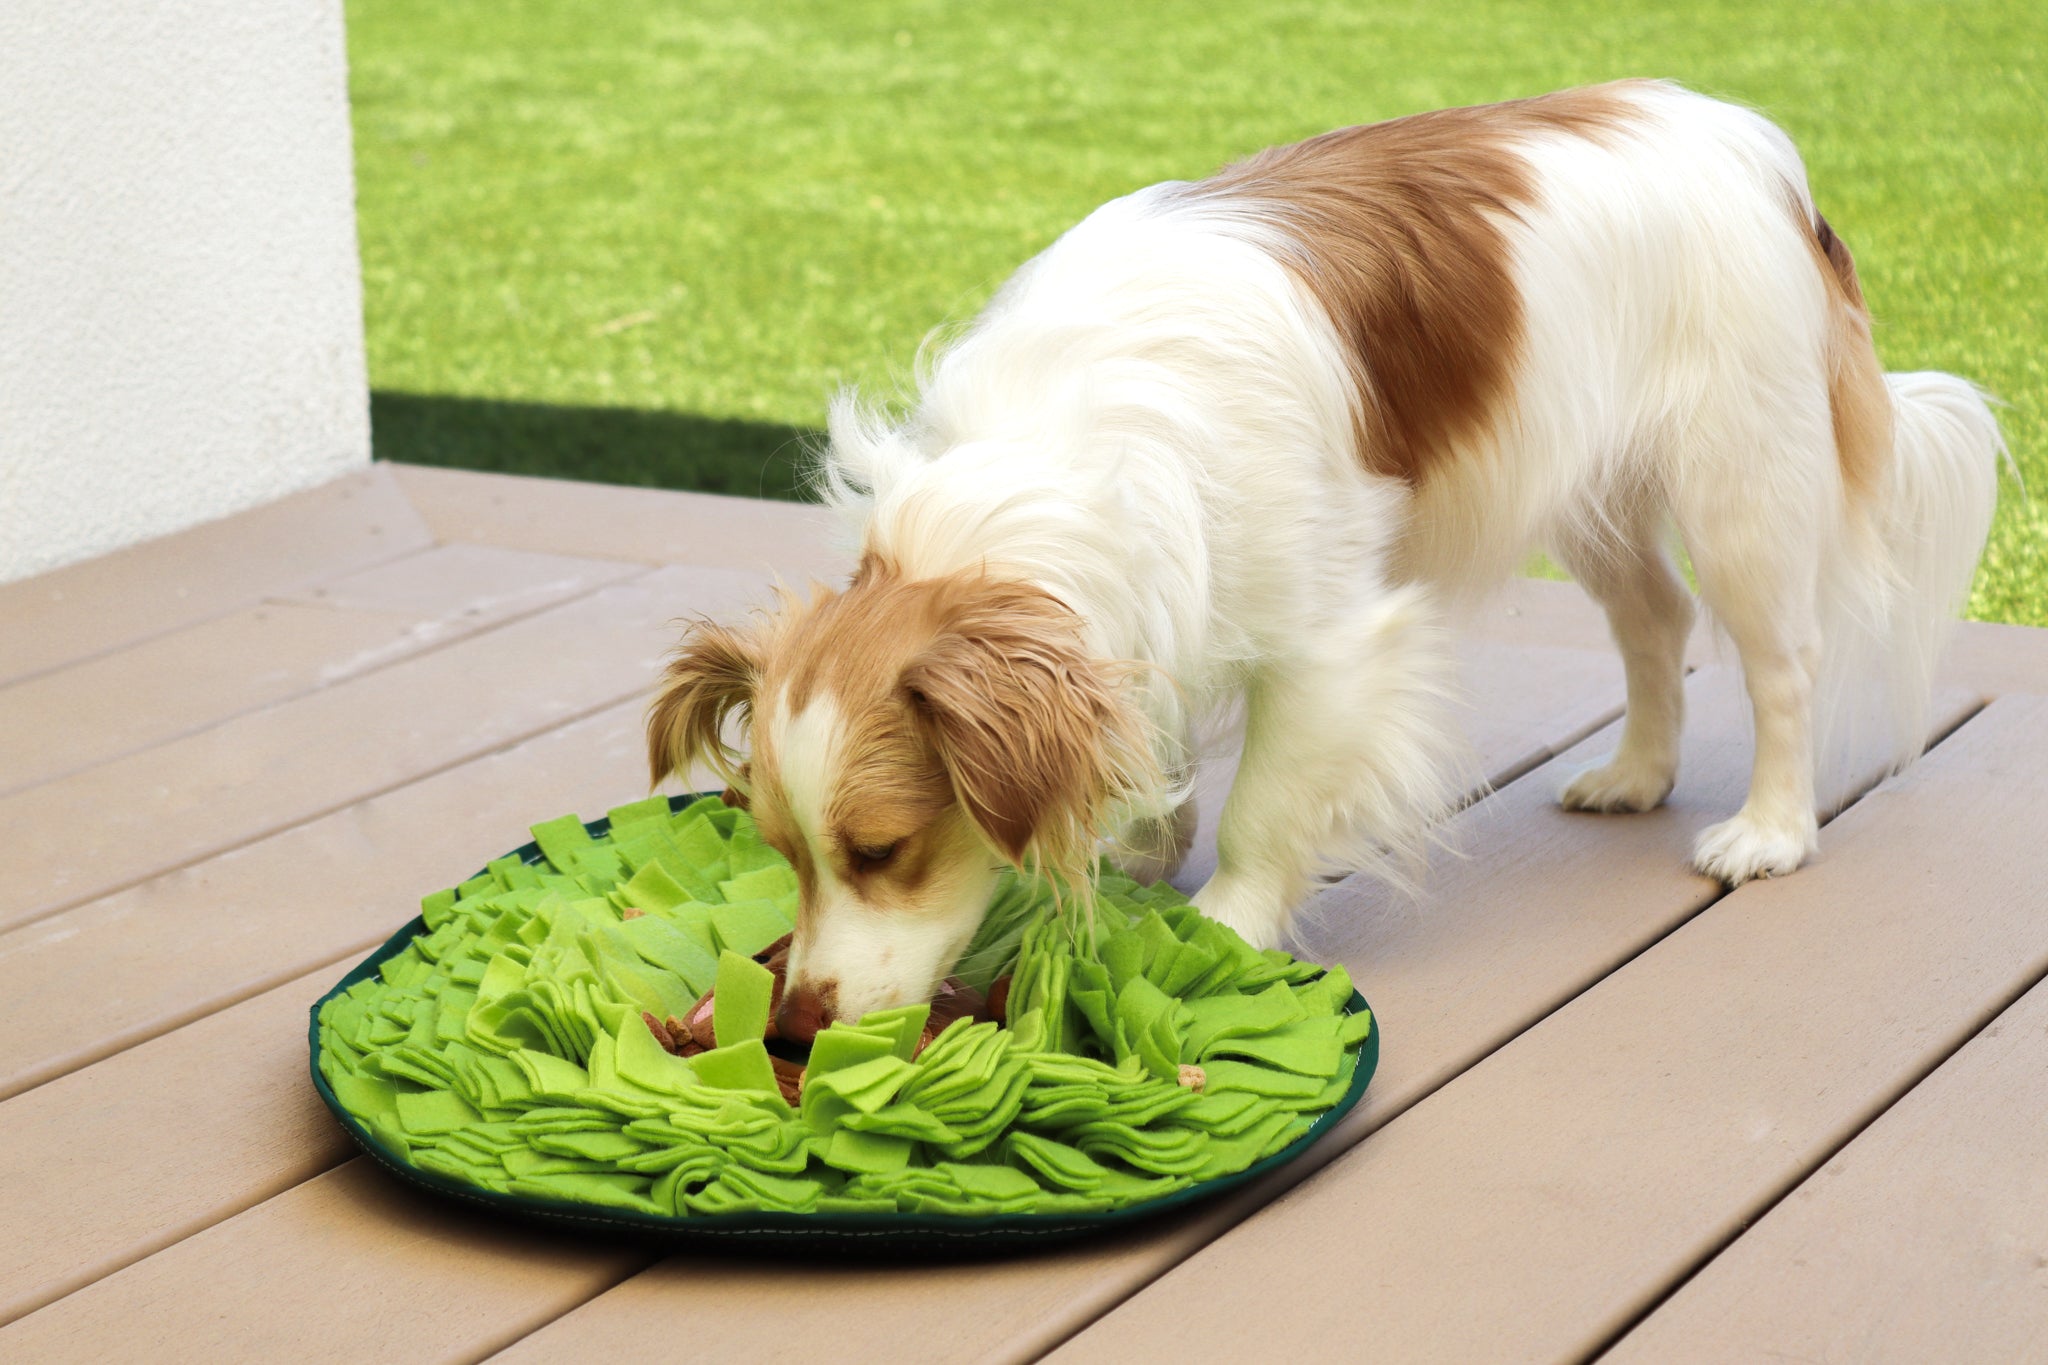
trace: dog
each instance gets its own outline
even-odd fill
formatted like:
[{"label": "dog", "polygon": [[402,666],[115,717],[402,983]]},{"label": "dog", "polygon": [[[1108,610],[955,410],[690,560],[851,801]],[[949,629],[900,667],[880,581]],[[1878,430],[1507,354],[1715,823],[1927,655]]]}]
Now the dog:
[{"label": "dog", "polygon": [[1737,650],[1754,719],[1755,763],[1745,804],[1697,837],[1695,867],[1729,885],[1792,872],[1815,850],[1815,696],[1846,667],[1855,686],[1885,676],[1902,765],[1924,741],[1931,667],[1987,536],[2002,440],[1985,396],[1961,378],[1882,372],[1850,250],[1816,209],[1789,137],[1757,113],[1661,82],[1632,81],[1349,128],[1264,152],[1201,181],[1159,184],[1104,205],[1019,270],[960,337],[921,361],[914,410],[893,422],[847,394],[833,402],[820,485],[859,533],[858,572],[743,626],[696,623],[671,659],[647,719],[654,780],[702,762],[721,774],[802,883],[781,1022],[788,1033],[929,996],[973,934],[1003,866],[1032,867],[1082,889],[1101,849],[1143,880],[1171,870],[1192,836],[1190,727],[1241,706],[1243,757],[1219,820],[1216,871],[1193,899],[1255,946],[1275,945],[1319,869],[1365,867],[1399,878],[1460,797],[1444,614],[1500,583],[1543,546],[1605,610],[1626,669],[1627,715],[1615,753],[1562,790],[1566,808],[1615,812],[1653,809],[1674,786],[1692,597],[1666,549],[1674,534],[1689,554],[1701,598]]}]

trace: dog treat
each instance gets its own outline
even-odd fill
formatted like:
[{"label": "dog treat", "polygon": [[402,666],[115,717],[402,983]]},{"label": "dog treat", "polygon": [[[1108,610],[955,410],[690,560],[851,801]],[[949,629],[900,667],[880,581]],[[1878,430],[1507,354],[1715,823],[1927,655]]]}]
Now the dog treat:
[{"label": "dog treat", "polygon": [[797,879],[741,810],[711,796],[672,814],[661,797],[615,809],[601,838],[569,816],[533,827],[542,862],[499,859],[482,876],[422,901],[423,931],[371,976],[326,1002],[319,1015],[320,1069],[339,1102],[392,1154],[422,1170],[492,1191],[683,1218],[732,1212],[888,1212],[970,1216],[1112,1210],[1242,1169],[1291,1143],[1346,1093],[1371,1016],[1346,1013],[1353,993],[1346,973],[1255,950],[1165,886],[1143,887],[1104,867],[1089,911],[1057,911],[1047,886],[1007,874],[976,938],[932,1001],[826,1026],[803,1057],[774,1030],[797,899]]}]

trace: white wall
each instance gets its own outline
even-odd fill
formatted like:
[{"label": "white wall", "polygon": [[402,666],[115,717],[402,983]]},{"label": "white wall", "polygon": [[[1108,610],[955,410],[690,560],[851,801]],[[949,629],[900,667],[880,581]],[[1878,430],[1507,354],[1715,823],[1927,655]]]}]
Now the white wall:
[{"label": "white wall", "polygon": [[369,460],[368,423],[341,0],[0,0],[0,582],[218,517],[332,478]]}]

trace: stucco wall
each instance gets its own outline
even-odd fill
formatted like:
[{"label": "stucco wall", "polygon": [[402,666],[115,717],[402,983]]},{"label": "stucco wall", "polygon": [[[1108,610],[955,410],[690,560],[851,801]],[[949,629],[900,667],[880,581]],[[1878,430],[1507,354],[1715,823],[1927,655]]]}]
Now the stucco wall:
[{"label": "stucco wall", "polygon": [[0,0],[0,582],[224,515],[329,479],[369,460],[368,425],[341,0]]}]

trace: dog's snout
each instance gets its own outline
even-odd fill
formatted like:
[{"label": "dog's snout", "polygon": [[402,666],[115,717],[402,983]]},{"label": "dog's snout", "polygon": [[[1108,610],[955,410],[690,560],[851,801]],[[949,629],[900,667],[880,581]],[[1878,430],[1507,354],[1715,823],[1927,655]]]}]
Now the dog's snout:
[{"label": "dog's snout", "polygon": [[775,1015],[778,1034],[785,1040],[806,1043],[813,1041],[817,1033],[833,1020],[836,997],[836,982],[790,984],[785,989]]}]

